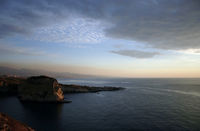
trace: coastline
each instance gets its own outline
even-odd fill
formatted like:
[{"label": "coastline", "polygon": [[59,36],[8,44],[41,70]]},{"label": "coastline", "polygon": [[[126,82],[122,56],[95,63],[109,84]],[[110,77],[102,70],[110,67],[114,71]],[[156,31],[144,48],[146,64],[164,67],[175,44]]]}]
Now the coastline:
[{"label": "coastline", "polygon": [[[122,90],[126,88],[121,87],[103,86],[105,87],[88,86],[72,84],[64,84],[58,83],[56,79],[46,76],[39,75],[41,76],[34,76],[25,78],[23,77],[2,76],[0,78],[0,94],[3,94],[3,96],[12,95],[17,95],[19,99],[25,102],[34,102],[63,103],[68,103],[72,102],[64,99],[64,94],[73,93],[94,93],[102,91],[113,91]],[[47,92],[51,92],[49,93],[47,95]],[[51,93],[52,91],[55,93]],[[57,96],[56,97],[56,98],[53,97]]]}]

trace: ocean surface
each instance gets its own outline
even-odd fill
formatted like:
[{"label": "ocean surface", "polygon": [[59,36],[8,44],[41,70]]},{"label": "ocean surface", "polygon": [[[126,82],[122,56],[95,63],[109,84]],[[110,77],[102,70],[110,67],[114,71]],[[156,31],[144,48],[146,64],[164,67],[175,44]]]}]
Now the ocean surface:
[{"label": "ocean surface", "polygon": [[59,79],[59,82],[65,84],[75,84],[95,86],[111,86],[124,87],[127,89],[123,90],[106,92],[92,93],[66,94],[65,98],[73,102],[68,104],[26,103],[21,103],[15,96],[4,97],[0,97],[0,112],[3,112],[25,123],[39,131],[113,131],[121,131],[144,130],[158,130],[167,131],[171,130],[195,131],[200,130],[200,79],[112,79],[106,78],[108,79]]}]

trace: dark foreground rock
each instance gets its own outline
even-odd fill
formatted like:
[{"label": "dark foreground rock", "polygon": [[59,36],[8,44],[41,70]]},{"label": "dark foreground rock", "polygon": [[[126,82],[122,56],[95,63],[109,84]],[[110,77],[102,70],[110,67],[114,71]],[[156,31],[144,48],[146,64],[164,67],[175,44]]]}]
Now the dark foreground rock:
[{"label": "dark foreground rock", "polygon": [[30,127],[10,117],[5,114],[1,113],[0,114],[0,131],[33,131],[35,130]]},{"label": "dark foreground rock", "polygon": [[68,85],[60,84],[64,93],[84,93],[93,92],[108,91],[115,91],[124,89],[125,88],[119,87],[95,87],[87,86],[73,85]]},{"label": "dark foreground rock", "polygon": [[25,101],[45,102],[65,102],[64,99],[64,95],[62,89],[58,83],[56,79],[50,77],[44,76],[33,76],[35,77],[30,77],[26,79],[26,80],[22,82],[18,88],[18,96],[20,100]]}]

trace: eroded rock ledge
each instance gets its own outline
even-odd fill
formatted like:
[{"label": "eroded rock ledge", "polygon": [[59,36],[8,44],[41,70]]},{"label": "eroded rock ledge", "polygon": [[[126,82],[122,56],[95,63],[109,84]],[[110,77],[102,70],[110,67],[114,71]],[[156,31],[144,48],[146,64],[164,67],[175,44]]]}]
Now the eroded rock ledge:
[{"label": "eroded rock ledge", "polygon": [[61,87],[64,93],[84,93],[93,92],[108,91],[115,91],[124,89],[126,88],[118,87],[108,87],[110,86],[98,87],[85,86],[77,85],[72,85],[60,84]]},{"label": "eroded rock ledge", "polygon": [[3,113],[0,113],[0,131],[35,131],[35,130],[28,126],[14,119]]}]

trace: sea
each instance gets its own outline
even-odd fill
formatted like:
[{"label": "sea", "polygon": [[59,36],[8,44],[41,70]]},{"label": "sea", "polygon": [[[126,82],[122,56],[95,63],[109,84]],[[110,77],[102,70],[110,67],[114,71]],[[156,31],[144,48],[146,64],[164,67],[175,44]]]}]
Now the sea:
[{"label": "sea", "polygon": [[17,97],[14,96],[0,97],[0,112],[3,112],[16,119],[25,123],[38,131],[135,131],[191,131],[200,131],[200,78],[125,78],[91,78],[89,79],[58,79],[59,82],[65,84],[75,84],[93,86],[107,86],[124,87],[124,90],[114,91],[106,91],[94,93],[65,94],[65,99],[73,101],[70,103],[60,104],[46,103],[23,103],[19,101]]}]

